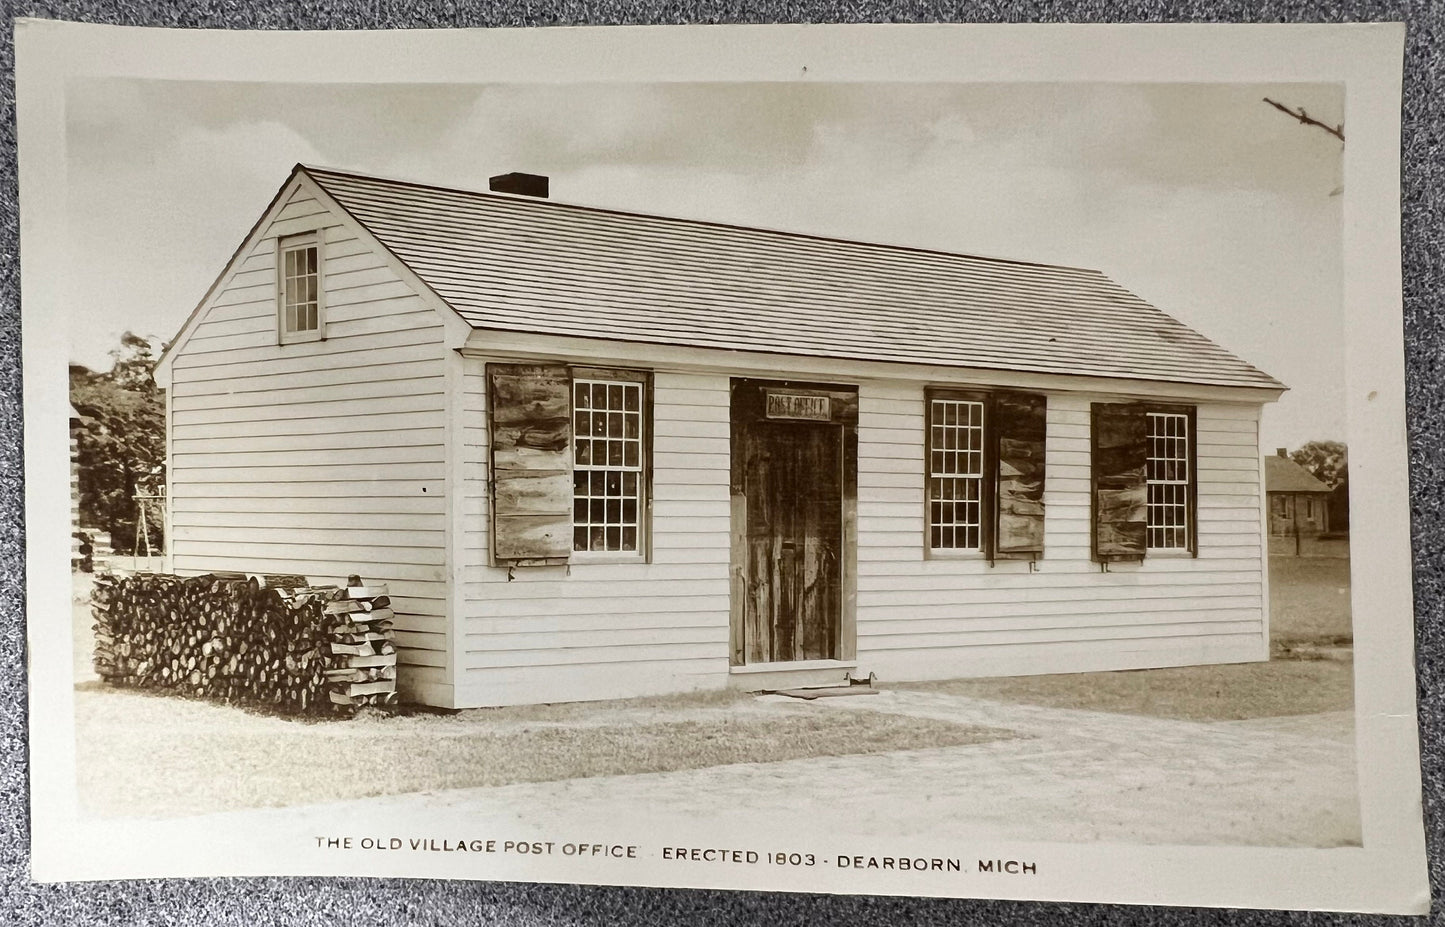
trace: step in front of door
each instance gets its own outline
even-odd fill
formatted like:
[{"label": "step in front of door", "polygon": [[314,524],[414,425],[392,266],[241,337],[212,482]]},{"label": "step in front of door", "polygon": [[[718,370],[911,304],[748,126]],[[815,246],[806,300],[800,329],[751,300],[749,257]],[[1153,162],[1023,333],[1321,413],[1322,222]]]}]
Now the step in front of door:
[{"label": "step in front of door", "polygon": [[848,684],[849,675],[857,670],[857,661],[814,660],[810,661],[784,661],[734,666],[730,668],[729,687],[746,691],[775,691],[781,689],[823,686],[842,686]]}]

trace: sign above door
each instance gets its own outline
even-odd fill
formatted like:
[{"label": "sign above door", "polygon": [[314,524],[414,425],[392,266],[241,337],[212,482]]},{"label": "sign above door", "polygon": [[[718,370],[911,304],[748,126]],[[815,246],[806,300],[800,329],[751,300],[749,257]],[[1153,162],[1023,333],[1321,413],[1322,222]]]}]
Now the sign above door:
[{"label": "sign above door", "polygon": [[767,419],[816,421],[827,422],[832,420],[831,398],[827,395],[807,394],[768,389],[766,393],[765,415]]}]

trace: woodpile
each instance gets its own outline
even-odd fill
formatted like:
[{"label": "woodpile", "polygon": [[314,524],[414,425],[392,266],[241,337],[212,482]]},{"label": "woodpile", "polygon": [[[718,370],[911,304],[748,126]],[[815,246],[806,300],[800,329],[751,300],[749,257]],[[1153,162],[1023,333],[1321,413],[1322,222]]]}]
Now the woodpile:
[{"label": "woodpile", "polygon": [[394,615],[385,585],[364,586],[358,576],[351,576],[343,596],[328,602],[325,607],[326,614],[338,621],[331,628],[330,652],[333,660],[343,664],[324,670],[332,703],[341,706],[384,705],[393,703],[396,698],[396,657],[393,626]]},{"label": "woodpile", "polygon": [[365,585],[354,575],[345,586],[312,586],[301,576],[217,572],[188,578],[162,573],[97,574],[92,597],[95,638],[94,666],[99,677],[111,684],[260,706],[291,714],[345,713],[365,705],[390,705],[396,701],[396,658],[392,610],[386,586]]}]

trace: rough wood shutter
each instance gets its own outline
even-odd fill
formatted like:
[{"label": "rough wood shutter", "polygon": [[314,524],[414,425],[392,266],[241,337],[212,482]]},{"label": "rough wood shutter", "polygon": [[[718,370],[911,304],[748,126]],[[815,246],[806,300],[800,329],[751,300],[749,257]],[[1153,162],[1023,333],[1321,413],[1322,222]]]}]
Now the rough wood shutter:
[{"label": "rough wood shutter", "polygon": [[1092,408],[1093,551],[1096,560],[1103,562],[1144,559],[1147,547],[1147,488],[1148,426],[1145,406],[1133,403],[1093,403]]},{"label": "rough wood shutter", "polygon": [[1011,392],[995,393],[993,408],[993,422],[997,444],[996,529],[994,533],[994,556],[1001,559],[1033,559],[1041,556],[1044,549],[1044,504],[1046,417],[1047,400],[1043,395]]},{"label": "rough wood shutter", "polygon": [[562,563],[568,560],[572,546],[572,489],[571,370],[563,365],[487,364],[490,429],[493,560],[499,563]]}]

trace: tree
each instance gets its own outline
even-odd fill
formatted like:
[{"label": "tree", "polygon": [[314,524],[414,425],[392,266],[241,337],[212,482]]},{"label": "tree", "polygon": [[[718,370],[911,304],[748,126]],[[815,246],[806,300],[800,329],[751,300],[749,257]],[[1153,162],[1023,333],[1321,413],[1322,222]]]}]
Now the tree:
[{"label": "tree", "polygon": [[1333,441],[1309,441],[1290,454],[1292,460],[1311,473],[1328,487],[1332,489],[1347,479],[1347,447],[1343,442]]},{"label": "tree", "polygon": [[[150,341],[127,331],[112,354],[112,368],[106,372],[97,372],[78,364],[70,367],[71,403],[82,417],[77,432],[77,458],[80,518],[83,525],[108,532],[116,551],[134,551],[137,491],[156,492],[165,485],[165,399],[152,377],[156,361]],[[152,525],[152,544],[161,527]]]}]

